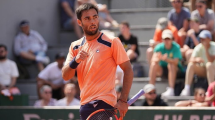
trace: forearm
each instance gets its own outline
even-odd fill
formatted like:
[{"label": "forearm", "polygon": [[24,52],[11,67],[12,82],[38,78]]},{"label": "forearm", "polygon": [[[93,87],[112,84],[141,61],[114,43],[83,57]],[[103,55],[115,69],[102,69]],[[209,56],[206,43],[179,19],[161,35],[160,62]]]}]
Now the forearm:
[{"label": "forearm", "polygon": [[206,97],[205,101],[208,102],[213,102],[215,99],[215,93],[209,97]]},{"label": "forearm", "polygon": [[16,83],[16,77],[13,77],[9,86],[9,88],[13,87]]},{"label": "forearm", "polygon": [[120,98],[121,99],[125,101],[127,101],[127,99],[129,94],[133,79],[133,71],[131,67],[128,69],[124,70],[124,74],[123,85],[122,92]]},{"label": "forearm", "polygon": [[46,84],[51,85],[51,82],[40,78],[38,76],[37,81],[43,83],[41,84]]},{"label": "forearm", "polygon": [[64,10],[67,14],[69,16],[72,18],[74,15],[74,13],[67,2],[63,2],[62,5],[62,6]]},{"label": "forearm", "polygon": [[176,103],[175,106],[179,107],[188,106],[191,104],[191,101],[180,101]]},{"label": "forearm", "polygon": [[167,58],[165,61],[172,64],[178,65],[179,60],[177,59]]},{"label": "forearm", "polygon": [[67,65],[65,65],[62,69],[62,75],[63,79],[67,81],[74,77],[75,73],[75,69],[70,68],[69,64]]},{"label": "forearm", "polygon": [[193,36],[191,37],[193,41],[195,46],[196,46],[200,43],[199,42],[195,36]]}]

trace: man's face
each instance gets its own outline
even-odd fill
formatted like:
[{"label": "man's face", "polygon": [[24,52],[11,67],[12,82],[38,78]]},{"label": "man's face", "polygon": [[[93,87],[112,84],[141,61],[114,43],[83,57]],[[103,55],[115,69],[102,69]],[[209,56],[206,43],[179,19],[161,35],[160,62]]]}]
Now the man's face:
[{"label": "man's face", "polygon": [[68,84],[70,85],[66,85],[64,91],[65,96],[70,96],[74,97],[76,93],[76,91],[75,86]]},{"label": "man's face", "polygon": [[202,44],[205,45],[209,45],[211,40],[208,38],[200,38]]},{"label": "man's face", "polygon": [[78,20],[79,27],[80,26],[81,26],[85,34],[91,36],[96,34],[97,32],[98,34],[99,24],[99,17],[95,9],[89,9],[91,10],[83,11],[82,14],[81,20]]},{"label": "man's face", "polygon": [[43,91],[45,92],[42,93],[42,99],[46,100],[50,100],[52,97],[52,90],[51,89],[47,89]]},{"label": "man's face", "polygon": [[29,32],[29,25],[25,25],[25,26],[20,27],[21,31],[26,34],[30,33]]},{"label": "man's face", "polygon": [[123,35],[124,34],[128,33],[129,29],[126,25],[121,24],[120,27],[120,31]]},{"label": "man's face", "polygon": [[0,60],[2,60],[6,58],[7,54],[7,52],[4,47],[0,47]]},{"label": "man's face", "polygon": [[182,6],[183,2],[180,0],[174,0],[171,2],[172,6],[176,9],[178,9],[182,8]]},{"label": "man's face", "polygon": [[62,68],[64,64],[65,58],[60,58],[56,60],[58,64],[58,66],[60,66]]},{"label": "man's face", "polygon": [[205,96],[205,91],[203,90],[199,90],[197,94],[195,96],[195,100],[199,102],[204,102],[205,100],[206,94]]},{"label": "man's face", "polygon": [[206,5],[203,3],[198,2],[197,4],[196,2],[196,9],[200,12],[206,9]]},{"label": "man's face", "polygon": [[164,43],[166,48],[171,48],[172,43],[172,39],[170,38],[167,38],[163,39],[163,41]]},{"label": "man's face", "polygon": [[199,27],[199,23],[198,23],[194,21],[190,21],[190,27],[191,29],[195,29]]},{"label": "man's face", "polygon": [[146,94],[144,95],[147,100],[154,101],[156,98],[157,97],[156,90],[153,90],[148,93],[144,93]]}]

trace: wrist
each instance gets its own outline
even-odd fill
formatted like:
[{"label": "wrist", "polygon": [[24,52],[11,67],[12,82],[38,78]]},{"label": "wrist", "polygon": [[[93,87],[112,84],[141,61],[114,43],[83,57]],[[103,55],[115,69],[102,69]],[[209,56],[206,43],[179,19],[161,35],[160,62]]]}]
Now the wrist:
[{"label": "wrist", "polygon": [[127,103],[127,101],[122,99],[120,99],[117,101],[124,103],[128,104]]},{"label": "wrist", "polygon": [[80,63],[76,62],[76,57],[72,58],[74,59],[69,63],[70,68],[75,69],[76,69],[79,64]]}]

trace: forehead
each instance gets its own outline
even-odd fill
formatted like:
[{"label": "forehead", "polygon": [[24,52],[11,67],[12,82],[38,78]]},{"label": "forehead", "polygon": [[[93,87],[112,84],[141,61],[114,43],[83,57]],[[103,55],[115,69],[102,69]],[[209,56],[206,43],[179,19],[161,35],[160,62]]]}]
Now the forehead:
[{"label": "forehead", "polygon": [[90,10],[86,10],[82,12],[82,18],[89,17],[91,16],[98,15],[95,9],[88,9]]}]

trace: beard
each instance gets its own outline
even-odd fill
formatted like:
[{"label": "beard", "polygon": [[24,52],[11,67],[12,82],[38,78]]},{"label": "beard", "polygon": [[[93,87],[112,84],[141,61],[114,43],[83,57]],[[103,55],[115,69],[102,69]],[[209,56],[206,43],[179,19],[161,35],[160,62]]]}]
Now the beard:
[{"label": "beard", "polygon": [[[99,27],[99,23],[98,25],[92,25],[88,27],[89,26],[84,26],[82,22],[82,24],[84,33],[87,35],[91,36],[95,35],[98,31]],[[89,31],[90,27],[97,27],[95,31],[90,31],[90,29]]]},{"label": "beard", "polygon": [[6,59],[6,56],[0,56],[0,60],[2,60]]}]

